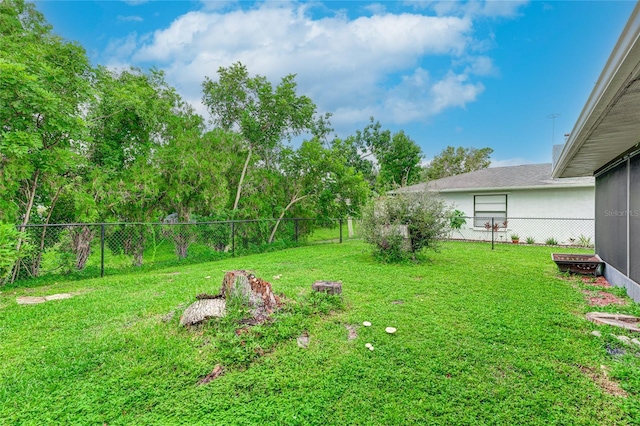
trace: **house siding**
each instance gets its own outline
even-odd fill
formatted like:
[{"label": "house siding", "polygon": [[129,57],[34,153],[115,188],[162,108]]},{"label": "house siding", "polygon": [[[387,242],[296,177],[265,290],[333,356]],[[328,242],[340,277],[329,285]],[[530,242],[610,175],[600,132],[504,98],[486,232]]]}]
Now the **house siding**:
[{"label": "house siding", "polygon": [[[474,213],[474,195],[507,194],[507,206],[508,228],[499,234],[500,238],[507,240],[510,233],[517,233],[521,238],[532,237],[538,242],[543,242],[549,238],[554,238],[561,243],[570,244],[570,239],[576,240],[581,236],[589,238],[593,241],[595,234],[593,221],[569,221],[574,218],[589,219],[594,219],[594,202],[595,192],[593,187],[577,187],[573,188],[552,188],[500,191],[441,192],[440,195],[446,203],[463,212],[470,218]],[[480,227],[473,228],[471,220],[468,220],[462,236],[469,239],[481,239],[486,238],[484,229]],[[563,220],[533,220],[528,218],[565,219]]]}]

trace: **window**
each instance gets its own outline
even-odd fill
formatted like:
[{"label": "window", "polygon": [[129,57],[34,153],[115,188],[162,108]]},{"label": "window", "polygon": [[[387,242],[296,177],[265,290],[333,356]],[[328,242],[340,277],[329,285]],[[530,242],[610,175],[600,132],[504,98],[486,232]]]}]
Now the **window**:
[{"label": "window", "polygon": [[474,227],[484,227],[487,222],[491,223],[492,218],[494,218],[494,223],[501,223],[505,221],[507,217],[507,194],[494,194],[490,195],[474,195],[474,214],[475,218],[474,223]]}]

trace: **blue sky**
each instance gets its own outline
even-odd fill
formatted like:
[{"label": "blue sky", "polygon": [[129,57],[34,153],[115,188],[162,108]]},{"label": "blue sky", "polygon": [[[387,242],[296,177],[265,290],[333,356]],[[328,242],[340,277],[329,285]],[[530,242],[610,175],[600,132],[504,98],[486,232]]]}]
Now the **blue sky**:
[{"label": "blue sky", "polygon": [[[200,103],[200,85],[205,75],[215,78],[217,69],[239,61],[247,66],[251,74],[261,74],[276,82],[286,74],[297,73],[298,92],[309,96],[322,112],[332,112],[332,123],[341,138],[365,126],[370,115],[394,132],[402,129],[422,147],[426,162],[448,145],[494,149],[493,166],[551,162],[552,137],[560,144],[575,122],[636,2],[628,1],[482,1],[478,2],[428,1],[261,1],[58,1],[42,0],[35,3],[59,35],[84,45],[93,63],[116,67],[131,65],[143,68],[156,67],[166,71],[168,80],[202,115],[208,115]],[[558,113],[553,134],[551,114]]]}]

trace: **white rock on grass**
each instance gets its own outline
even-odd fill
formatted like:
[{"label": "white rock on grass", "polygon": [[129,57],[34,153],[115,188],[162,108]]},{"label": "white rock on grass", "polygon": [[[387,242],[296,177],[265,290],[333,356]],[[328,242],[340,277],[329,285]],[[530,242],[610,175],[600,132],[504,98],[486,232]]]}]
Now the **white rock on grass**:
[{"label": "white rock on grass", "polygon": [[372,325],[371,322],[367,321],[364,321],[363,324],[363,326],[368,327],[370,327]]},{"label": "white rock on grass", "polygon": [[593,336],[600,337],[602,336],[600,332],[597,330],[593,330],[591,333]]},{"label": "white rock on grass", "polygon": [[392,327],[387,327],[385,330],[387,333],[392,334],[396,332],[397,331],[396,328]]},{"label": "white rock on grass", "polygon": [[631,340],[628,336],[620,335],[615,337],[617,338],[617,339],[626,344],[630,344]]}]

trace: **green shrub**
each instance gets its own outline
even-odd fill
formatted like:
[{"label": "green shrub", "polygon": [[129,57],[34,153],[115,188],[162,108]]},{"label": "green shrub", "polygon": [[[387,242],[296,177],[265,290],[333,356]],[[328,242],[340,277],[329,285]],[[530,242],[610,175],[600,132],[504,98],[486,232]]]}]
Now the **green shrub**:
[{"label": "green shrub", "polygon": [[18,241],[21,237],[26,238],[16,229],[15,225],[4,223],[0,223],[0,286],[6,283],[13,269],[15,262],[20,258],[20,254],[26,252],[29,247],[24,240],[20,251],[17,250]]},{"label": "green shrub", "polygon": [[534,238],[529,236],[529,237],[526,238],[526,243],[529,244],[535,244],[535,240]]},{"label": "green shrub", "polygon": [[545,244],[548,245],[558,245],[558,241],[554,238],[552,237],[545,239]]},{"label": "green shrub", "polygon": [[578,239],[578,244],[579,246],[587,248],[592,247],[591,237],[586,236],[582,234],[581,234]]},{"label": "green shrub", "polygon": [[383,197],[371,201],[364,209],[362,220],[362,230],[365,241],[372,245],[375,257],[384,262],[397,262],[409,260],[417,260],[420,252],[424,249],[437,250],[440,241],[446,237],[450,229],[451,221],[451,215],[447,210],[443,201],[438,197],[426,192],[421,193],[401,194]]}]

